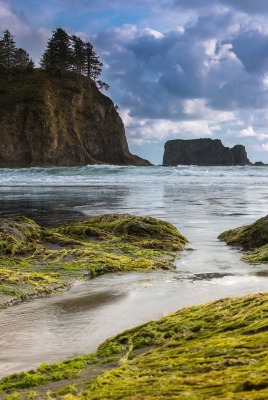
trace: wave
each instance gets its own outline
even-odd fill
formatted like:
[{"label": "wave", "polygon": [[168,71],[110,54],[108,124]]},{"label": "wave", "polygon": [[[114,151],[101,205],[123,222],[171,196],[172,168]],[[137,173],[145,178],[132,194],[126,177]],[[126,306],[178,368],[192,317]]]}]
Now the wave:
[{"label": "wave", "polygon": [[0,168],[0,186],[17,186],[21,187],[26,186],[92,186],[129,184],[144,185],[156,185],[160,183],[168,185],[180,185],[192,183],[196,185],[235,184],[242,183],[245,181],[252,180],[254,184],[268,184],[268,169],[265,167],[242,166],[234,167],[207,167],[187,166],[167,167],[157,166],[145,167],[123,166],[97,165],[89,165],[80,167],[51,167],[45,168],[37,167],[16,169]]}]

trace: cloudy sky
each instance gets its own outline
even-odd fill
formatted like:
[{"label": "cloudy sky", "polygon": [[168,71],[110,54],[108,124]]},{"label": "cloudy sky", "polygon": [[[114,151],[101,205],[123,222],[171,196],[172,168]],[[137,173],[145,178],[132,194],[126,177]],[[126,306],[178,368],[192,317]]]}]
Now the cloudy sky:
[{"label": "cloudy sky", "polygon": [[250,161],[268,161],[268,0],[59,0],[0,0],[0,32],[8,28],[15,37],[17,46],[25,48],[37,63],[54,29],[61,27],[71,34],[75,34],[86,40],[91,41],[105,66],[101,78],[111,86],[107,93],[119,107],[119,111],[125,125],[130,150],[156,164],[162,163],[164,143],[168,140],[178,138],[189,139],[203,137],[220,138],[225,146],[231,147],[236,144],[245,144]]}]

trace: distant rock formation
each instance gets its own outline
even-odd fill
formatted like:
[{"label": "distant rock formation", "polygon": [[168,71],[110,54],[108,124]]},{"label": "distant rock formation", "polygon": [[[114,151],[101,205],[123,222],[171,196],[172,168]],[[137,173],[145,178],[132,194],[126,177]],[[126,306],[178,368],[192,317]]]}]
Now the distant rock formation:
[{"label": "distant rock formation", "polygon": [[202,138],[198,139],[187,140],[179,139],[166,141],[163,159],[163,165],[166,166],[186,165],[209,166],[219,166],[248,165],[252,165],[247,156],[247,155],[244,145],[237,145],[232,148],[225,147],[219,139]]},{"label": "distant rock formation", "polygon": [[258,161],[253,164],[255,166],[267,166],[268,164],[266,164],[261,161]]},{"label": "distant rock formation", "polygon": [[0,78],[0,133],[1,137],[0,152],[0,167],[9,167],[14,168],[40,166],[77,166],[89,164],[105,164],[146,166],[151,165],[148,161],[130,153],[127,142],[123,123],[111,99],[100,92],[93,81],[89,81],[84,76],[79,79],[71,75],[65,79],[50,77],[40,70],[34,70],[33,74],[21,77],[15,77],[8,83],[6,79]]}]

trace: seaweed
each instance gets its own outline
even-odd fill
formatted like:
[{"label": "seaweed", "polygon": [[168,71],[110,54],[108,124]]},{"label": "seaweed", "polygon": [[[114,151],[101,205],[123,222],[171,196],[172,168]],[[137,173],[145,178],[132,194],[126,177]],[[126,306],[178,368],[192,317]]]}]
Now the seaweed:
[{"label": "seaweed", "polygon": [[75,279],[88,279],[107,272],[124,271],[134,271],[167,270],[175,268],[172,261],[179,256],[178,252],[183,250],[187,239],[170,223],[149,217],[139,217],[127,214],[108,214],[68,223],[58,227],[47,229],[41,227],[33,221],[25,217],[21,216],[0,219],[0,306],[4,307],[19,301],[46,293],[52,293],[66,288]]},{"label": "seaweed", "polygon": [[257,294],[236,298],[228,298],[184,309],[165,317],[126,331],[104,342],[98,349],[96,353],[49,365],[43,364],[35,371],[29,371],[3,378],[0,382],[0,399],[7,395],[17,399],[25,399],[27,394],[35,392],[38,399],[88,399],[92,400],[103,399],[198,399],[266,399],[268,394],[268,367],[267,363],[268,351],[267,333],[268,329],[268,294]]},{"label": "seaweed", "polygon": [[240,248],[247,253],[242,257],[242,260],[251,263],[264,263],[268,261],[268,216],[264,217],[259,219],[253,223],[249,225],[243,226],[233,229],[228,230],[222,233],[218,237],[219,239],[225,241],[229,245],[235,246]]}]

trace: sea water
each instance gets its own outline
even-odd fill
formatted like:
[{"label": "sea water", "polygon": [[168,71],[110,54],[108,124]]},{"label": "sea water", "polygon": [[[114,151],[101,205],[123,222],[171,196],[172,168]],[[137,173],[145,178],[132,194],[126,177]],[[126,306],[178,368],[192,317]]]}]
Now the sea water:
[{"label": "sea water", "polygon": [[142,216],[147,215],[163,219],[172,223],[189,239],[187,249],[176,262],[176,270],[170,272],[132,273],[122,273],[108,274],[83,283],[79,282],[69,291],[60,295],[36,300],[15,306],[0,312],[0,376],[37,366],[42,362],[51,362],[94,351],[103,340],[130,327],[158,318],[183,307],[224,297],[264,291],[268,289],[268,269],[266,264],[252,265],[241,262],[241,251],[227,246],[217,238],[221,231],[250,223],[267,214],[268,186],[268,167],[159,167],[86,166],[71,168],[0,169],[0,216],[25,215],[44,226],[55,226],[64,222],[105,213],[128,213]]}]

